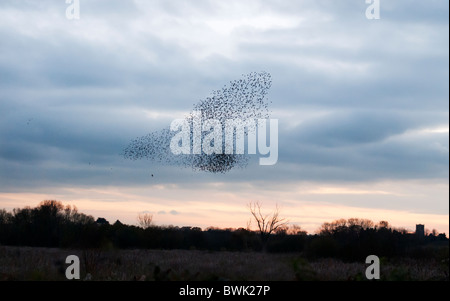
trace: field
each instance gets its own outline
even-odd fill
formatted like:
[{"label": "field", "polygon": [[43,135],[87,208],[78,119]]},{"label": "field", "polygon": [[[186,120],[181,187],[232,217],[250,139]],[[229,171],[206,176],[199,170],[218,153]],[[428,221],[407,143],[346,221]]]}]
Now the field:
[{"label": "field", "polygon": [[[208,281],[225,280],[259,281],[332,280],[365,280],[365,270],[368,265],[363,262],[348,263],[333,259],[306,260],[298,254],[275,254],[251,252],[231,252],[223,251],[217,252],[190,250],[71,250],[48,248],[14,247],[0,246],[0,280],[66,280],[65,271],[69,264],[64,263],[67,255],[76,255],[80,257],[81,280],[93,280],[130,281],[135,280],[156,281],[181,280]],[[448,261],[408,259],[398,260],[390,260],[381,258],[381,280],[448,280]]]}]

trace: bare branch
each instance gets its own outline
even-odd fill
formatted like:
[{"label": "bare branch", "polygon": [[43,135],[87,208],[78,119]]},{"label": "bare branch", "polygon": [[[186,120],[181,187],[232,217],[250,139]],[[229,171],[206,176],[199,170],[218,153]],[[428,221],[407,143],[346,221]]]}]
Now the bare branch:
[{"label": "bare branch", "polygon": [[261,208],[262,207],[260,202],[256,201],[257,202],[249,202],[248,206],[253,217],[257,224],[260,235],[263,245],[263,249],[265,249],[268,240],[271,234],[278,229],[285,226],[289,222],[283,218],[279,219],[279,208],[277,204],[275,211],[271,214],[263,215]]},{"label": "bare branch", "polygon": [[152,223],[153,217],[151,214],[147,213],[141,214],[143,213],[139,214],[137,218],[138,222],[138,225],[144,229],[146,229],[152,226]]}]

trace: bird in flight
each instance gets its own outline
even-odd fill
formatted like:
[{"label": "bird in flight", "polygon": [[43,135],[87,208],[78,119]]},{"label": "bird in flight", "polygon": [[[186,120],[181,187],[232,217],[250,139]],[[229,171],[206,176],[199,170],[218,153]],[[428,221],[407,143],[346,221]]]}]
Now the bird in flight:
[{"label": "bird in flight", "polygon": [[[186,118],[188,122],[192,123],[193,119],[193,112],[201,112],[201,121],[212,119],[217,120],[223,124],[229,119],[244,121],[250,119],[256,119],[269,118],[269,102],[267,96],[269,90],[272,84],[271,75],[265,71],[250,73],[237,80],[231,81],[229,85],[225,85],[222,89],[214,91],[210,95],[193,106],[193,110]],[[134,160],[146,158],[159,163],[184,167],[189,167],[195,170],[217,173],[225,173],[236,167],[244,168],[247,164],[249,160],[249,156],[244,154],[212,154],[208,155],[204,153],[192,155],[174,155],[170,149],[170,142],[175,134],[168,128],[152,132],[146,135],[132,140],[123,152],[123,156],[128,159]],[[222,147],[224,148],[226,142],[222,140]],[[191,143],[193,138],[191,126]]]}]

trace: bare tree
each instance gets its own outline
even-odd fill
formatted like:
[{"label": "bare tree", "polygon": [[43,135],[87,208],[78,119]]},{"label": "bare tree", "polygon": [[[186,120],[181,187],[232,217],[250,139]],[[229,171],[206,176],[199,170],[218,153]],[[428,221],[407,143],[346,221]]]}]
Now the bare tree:
[{"label": "bare tree", "polygon": [[258,202],[249,202],[248,206],[253,217],[257,225],[260,236],[261,241],[263,250],[264,252],[266,250],[267,244],[271,234],[275,232],[278,229],[283,227],[288,224],[287,220],[279,217],[279,209],[277,204],[275,211],[271,214],[264,215],[261,211],[261,203],[257,201]]},{"label": "bare tree", "polygon": [[300,226],[295,224],[288,227],[286,234],[287,233],[289,235],[307,235],[307,231],[301,228],[303,227]]},{"label": "bare tree", "polygon": [[385,221],[381,221],[378,223],[378,227],[380,228],[383,228],[388,229],[390,227],[389,222]]},{"label": "bare tree", "polygon": [[152,223],[153,217],[151,214],[147,213],[142,213],[137,216],[138,224],[138,225],[144,229],[146,229],[152,226]]}]

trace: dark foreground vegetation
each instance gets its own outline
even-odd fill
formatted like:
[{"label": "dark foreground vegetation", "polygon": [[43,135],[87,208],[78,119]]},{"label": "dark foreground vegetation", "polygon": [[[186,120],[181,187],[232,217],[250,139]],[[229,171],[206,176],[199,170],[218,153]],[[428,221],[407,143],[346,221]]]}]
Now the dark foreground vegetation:
[{"label": "dark foreground vegetation", "polygon": [[[52,252],[66,252],[63,250],[76,250],[84,258],[86,273],[90,270],[104,276],[99,278],[108,279],[130,278],[138,274],[145,275],[147,279],[161,278],[164,272],[170,270],[173,277],[191,278],[200,277],[197,273],[202,273],[203,278],[231,278],[232,272],[217,273],[215,267],[197,269],[189,268],[185,271],[181,268],[183,259],[199,266],[205,265],[208,258],[222,258],[222,269],[229,265],[241,269],[248,265],[243,263],[237,267],[238,258],[260,258],[254,262],[247,260],[250,269],[259,262],[269,260],[273,265],[274,280],[292,280],[306,278],[329,279],[319,272],[336,267],[341,268],[341,277],[358,278],[361,271],[360,266],[368,255],[377,255],[386,264],[384,268],[393,267],[398,263],[405,264],[400,272],[400,278],[429,280],[448,280],[449,250],[448,238],[442,234],[421,235],[408,233],[404,230],[394,229],[386,222],[375,224],[369,220],[361,219],[338,220],[330,223],[324,223],[318,234],[310,235],[300,229],[284,227],[279,229],[263,244],[260,232],[243,229],[227,229],[209,228],[205,230],[193,227],[156,226],[149,224],[142,226],[125,225],[118,221],[112,224],[101,218],[95,219],[57,201],[45,201],[35,208],[14,209],[11,213],[0,209],[0,244],[6,246],[0,249],[3,262],[0,269],[7,269],[9,260],[17,267],[17,263],[23,254],[33,249],[40,250],[43,258]],[[114,266],[126,265],[128,259],[139,267],[145,267],[145,271],[129,271],[121,276],[107,272]],[[139,263],[137,258],[146,252],[156,258],[174,256],[172,265],[160,266],[157,259],[144,259],[145,263]],[[235,271],[234,280],[264,278],[268,271],[258,272],[256,277],[251,271],[243,272]],[[58,264],[62,265],[64,258],[60,258],[57,264],[49,263],[55,270],[44,275],[58,275]],[[425,274],[419,276],[411,266],[428,268],[417,268]],[[395,269],[391,268],[390,273],[395,275]],[[199,257],[193,260],[190,256]],[[281,273],[285,269],[290,272]],[[166,259],[166,263],[172,262]]]},{"label": "dark foreground vegetation", "polygon": [[[92,249],[86,250],[51,248],[0,246],[0,280],[34,280],[66,280],[65,271],[68,266],[65,262],[67,255],[77,255],[80,259],[80,272],[81,280],[106,281],[265,281],[366,281],[365,272],[367,265],[363,262],[346,262],[338,259],[330,258],[306,259],[297,253],[238,252],[222,251],[180,250],[145,250],[141,249],[125,250],[114,249],[108,250]],[[425,281],[448,280],[448,263],[433,259],[414,259],[410,258],[400,259],[381,258],[380,269],[380,281],[402,281],[406,280]]]}]

